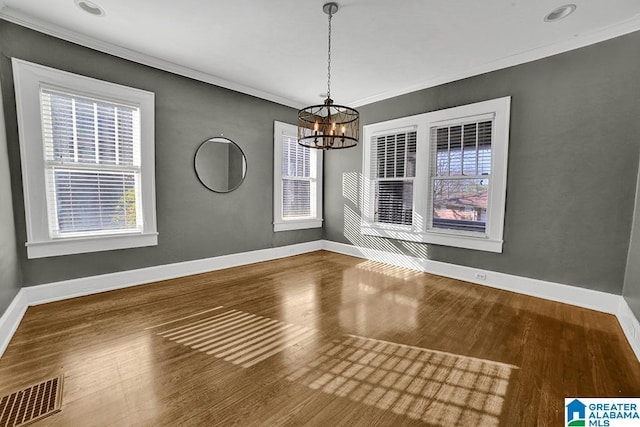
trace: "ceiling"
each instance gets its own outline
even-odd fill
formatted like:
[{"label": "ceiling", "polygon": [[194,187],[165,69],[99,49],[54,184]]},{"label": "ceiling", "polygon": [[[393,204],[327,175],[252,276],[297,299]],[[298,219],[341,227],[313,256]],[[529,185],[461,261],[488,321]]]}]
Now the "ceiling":
[{"label": "ceiling", "polygon": [[[322,11],[323,0],[137,0],[91,0],[106,12],[102,17],[93,16],[77,7],[73,0],[0,0],[0,17],[52,35],[118,56],[298,108],[322,102],[321,94],[326,93],[327,59],[327,16]],[[546,23],[543,17],[568,0],[455,0],[405,0],[394,2],[378,0],[339,0],[340,9],[333,19],[332,48],[332,97],[336,103],[355,107],[408,92],[541,58],[601,41],[640,29],[640,0],[570,0],[578,6],[576,12],[561,21]]]}]

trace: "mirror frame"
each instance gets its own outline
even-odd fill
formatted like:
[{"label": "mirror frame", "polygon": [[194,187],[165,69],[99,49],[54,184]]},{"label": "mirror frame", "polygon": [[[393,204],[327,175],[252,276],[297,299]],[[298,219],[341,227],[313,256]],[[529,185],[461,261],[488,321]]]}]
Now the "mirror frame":
[{"label": "mirror frame", "polygon": [[[206,188],[211,191],[216,193],[223,194],[229,193],[237,189],[243,182],[245,180],[248,169],[248,164],[246,156],[244,152],[241,147],[232,140],[223,136],[218,137],[211,137],[207,139],[200,143],[195,153],[193,163],[194,171],[199,182]],[[231,144],[237,148],[242,155],[243,161],[244,172],[239,182],[233,187],[225,191],[222,191],[218,189],[213,189],[202,180],[198,172],[197,163],[196,165],[198,154],[204,145],[208,143],[214,143],[216,142],[220,143],[222,142]]]}]

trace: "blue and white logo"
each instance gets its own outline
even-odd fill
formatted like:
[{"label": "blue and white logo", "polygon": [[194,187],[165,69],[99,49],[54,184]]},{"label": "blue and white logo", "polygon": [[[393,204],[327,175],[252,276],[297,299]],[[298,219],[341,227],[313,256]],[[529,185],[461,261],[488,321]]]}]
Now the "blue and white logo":
[{"label": "blue and white logo", "polygon": [[623,427],[640,426],[640,398],[565,398],[565,427]]},{"label": "blue and white logo", "polygon": [[586,405],[578,399],[575,399],[566,406],[567,410],[566,417],[566,425],[571,427],[576,426],[585,426]]}]

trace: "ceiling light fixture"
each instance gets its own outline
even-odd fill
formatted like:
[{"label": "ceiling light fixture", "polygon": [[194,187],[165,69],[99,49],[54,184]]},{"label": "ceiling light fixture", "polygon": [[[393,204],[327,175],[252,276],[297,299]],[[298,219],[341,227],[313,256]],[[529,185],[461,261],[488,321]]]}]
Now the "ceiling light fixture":
[{"label": "ceiling light fixture", "polygon": [[577,6],[574,4],[568,4],[563,6],[562,6],[555,9],[551,12],[545,16],[544,21],[547,22],[554,22],[565,18],[571,14],[576,10]]},{"label": "ceiling light fixture", "polygon": [[79,8],[88,13],[95,16],[104,16],[105,14],[104,10],[96,4],[86,0],[75,0],[75,3]]},{"label": "ceiling light fixture", "polygon": [[298,144],[308,147],[327,150],[353,147],[357,145],[359,138],[359,115],[358,111],[350,107],[334,104],[331,98],[330,84],[331,72],[331,23],[332,17],[338,10],[338,3],[331,2],[323,5],[323,10],[328,16],[328,41],[327,92],[324,104],[306,107],[298,111]]}]

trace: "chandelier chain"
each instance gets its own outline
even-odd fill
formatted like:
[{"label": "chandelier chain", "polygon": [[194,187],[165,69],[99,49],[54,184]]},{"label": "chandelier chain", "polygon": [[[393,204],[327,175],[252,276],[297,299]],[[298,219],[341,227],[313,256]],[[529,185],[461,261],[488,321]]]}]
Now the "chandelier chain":
[{"label": "chandelier chain", "polygon": [[331,67],[331,24],[332,16],[331,9],[328,14],[329,15],[328,20],[328,57],[327,76],[328,80],[327,81],[327,98],[330,99],[330,89]]},{"label": "chandelier chain", "polygon": [[326,99],[322,105],[311,105],[298,111],[298,124],[297,141],[299,145],[310,148],[328,150],[349,148],[358,145],[360,127],[359,114],[357,110],[347,106],[334,104],[331,98],[331,59],[332,37],[332,22],[333,14],[339,10],[338,4],[331,1],[324,4],[322,8],[323,12],[328,15],[327,73],[327,84]]}]

